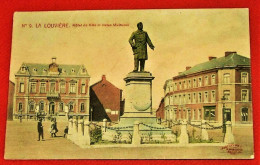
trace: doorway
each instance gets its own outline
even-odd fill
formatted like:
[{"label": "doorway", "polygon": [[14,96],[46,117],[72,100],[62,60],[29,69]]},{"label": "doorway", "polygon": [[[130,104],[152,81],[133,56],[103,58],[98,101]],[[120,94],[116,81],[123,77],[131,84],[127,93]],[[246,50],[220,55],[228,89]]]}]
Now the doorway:
[{"label": "doorway", "polygon": [[55,106],[54,102],[50,102],[49,107],[49,114],[54,114],[55,110]]}]

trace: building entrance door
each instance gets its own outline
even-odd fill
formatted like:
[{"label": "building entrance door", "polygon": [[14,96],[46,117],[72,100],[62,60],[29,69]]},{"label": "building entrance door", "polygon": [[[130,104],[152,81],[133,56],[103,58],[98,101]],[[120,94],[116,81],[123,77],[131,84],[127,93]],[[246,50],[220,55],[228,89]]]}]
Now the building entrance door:
[{"label": "building entrance door", "polygon": [[49,105],[49,114],[54,114],[55,109],[55,105],[54,102],[51,102]]}]

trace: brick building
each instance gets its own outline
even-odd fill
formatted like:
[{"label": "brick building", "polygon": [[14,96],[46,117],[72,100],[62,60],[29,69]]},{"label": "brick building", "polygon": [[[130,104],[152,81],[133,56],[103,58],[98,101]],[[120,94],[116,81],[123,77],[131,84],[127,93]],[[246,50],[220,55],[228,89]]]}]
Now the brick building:
[{"label": "brick building", "polygon": [[165,120],[165,114],[164,107],[165,109],[164,102],[164,98],[162,98],[159,105],[158,109],[156,111],[156,117],[159,123],[163,120]]},{"label": "brick building", "polygon": [[215,122],[222,122],[223,118],[223,103],[225,107],[225,113],[224,113],[226,120],[230,121],[234,124],[241,124],[252,123],[252,111],[251,92],[250,59],[237,54],[236,52],[225,52],[225,56],[220,58],[213,57],[209,57],[209,61],[197,65],[193,67],[186,67],[185,71],[165,82],[164,89],[165,93],[164,102],[164,106],[165,120],[171,120],[173,121],[181,119],[185,119],[193,121],[204,119],[214,123]]},{"label": "brick building", "polygon": [[95,121],[102,121],[106,118],[109,121],[118,121],[123,112],[124,103],[122,100],[122,90],[118,88],[111,83],[107,80],[105,75],[103,75],[101,81],[98,82],[94,84],[90,87],[90,109],[91,107],[90,116],[90,120]]},{"label": "brick building", "polygon": [[84,65],[65,65],[56,63],[56,58],[52,58],[52,64],[46,64],[23,63],[19,70],[15,75],[15,91],[14,106],[13,113],[15,118],[20,115],[24,117],[33,118],[37,112],[44,113],[48,115],[53,115],[64,116],[67,112],[71,115],[72,114],[77,114],[85,116],[88,118],[89,114],[89,83],[90,77]]},{"label": "brick building", "polygon": [[8,97],[8,101],[7,116],[7,120],[13,120],[13,102],[14,96],[15,84],[11,81],[9,81],[9,88]]}]

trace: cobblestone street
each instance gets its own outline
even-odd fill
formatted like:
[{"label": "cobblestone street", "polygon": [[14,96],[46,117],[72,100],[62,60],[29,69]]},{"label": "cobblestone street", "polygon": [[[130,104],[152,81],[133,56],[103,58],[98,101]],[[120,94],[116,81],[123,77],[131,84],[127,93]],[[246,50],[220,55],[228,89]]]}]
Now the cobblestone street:
[{"label": "cobblestone street", "polygon": [[45,141],[38,141],[37,125],[37,121],[29,121],[23,120],[23,122],[15,121],[8,121],[7,124],[5,151],[5,159],[220,159],[249,159],[253,153],[252,127],[246,126],[233,128],[236,143],[242,146],[243,152],[235,155],[230,154],[218,147],[209,146],[171,147],[156,146],[154,147],[130,147],[132,148],[125,147],[121,148],[116,146],[111,148],[89,148],[83,149],[74,144],[70,141],[63,137],[63,130],[68,123],[58,121],[58,127],[59,131],[56,135],[59,137],[51,138],[50,133],[48,132],[51,123],[48,121],[43,121]]}]

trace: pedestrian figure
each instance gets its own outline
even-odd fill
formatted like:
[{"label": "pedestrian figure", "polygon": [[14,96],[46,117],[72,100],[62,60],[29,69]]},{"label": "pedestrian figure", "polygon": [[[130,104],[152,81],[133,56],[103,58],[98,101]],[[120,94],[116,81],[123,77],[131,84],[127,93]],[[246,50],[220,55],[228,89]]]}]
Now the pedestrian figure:
[{"label": "pedestrian figure", "polygon": [[58,131],[56,118],[53,119],[54,123],[54,127],[55,131],[54,137],[56,137],[56,134]]},{"label": "pedestrian figure", "polygon": [[40,117],[38,124],[37,129],[38,127],[38,141],[40,141],[40,137],[42,137],[42,142],[44,140],[43,133],[43,129],[42,120]]},{"label": "pedestrian figure", "polygon": [[55,127],[55,123],[56,122],[52,121],[50,132],[51,133],[51,137],[55,137],[56,131]]},{"label": "pedestrian figure", "polygon": [[66,126],[66,128],[64,130],[64,138],[66,138],[68,134],[68,126]]}]

